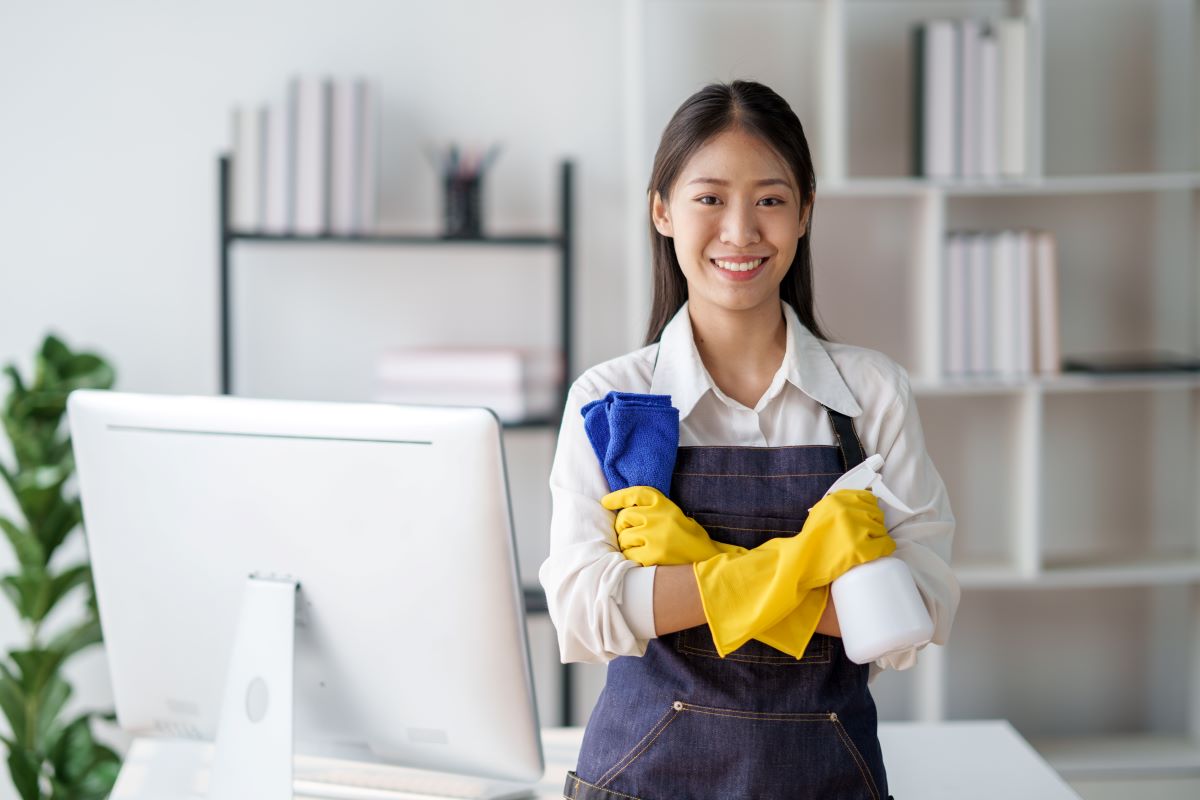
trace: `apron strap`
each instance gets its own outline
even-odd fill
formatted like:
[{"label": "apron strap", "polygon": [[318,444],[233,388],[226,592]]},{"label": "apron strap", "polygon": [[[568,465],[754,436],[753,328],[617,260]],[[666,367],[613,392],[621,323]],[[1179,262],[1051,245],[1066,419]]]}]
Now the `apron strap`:
[{"label": "apron strap", "polygon": [[831,422],[842,458],[844,467],[846,471],[865,461],[865,455],[860,441],[854,428],[852,419],[848,416],[828,407],[824,406]]}]

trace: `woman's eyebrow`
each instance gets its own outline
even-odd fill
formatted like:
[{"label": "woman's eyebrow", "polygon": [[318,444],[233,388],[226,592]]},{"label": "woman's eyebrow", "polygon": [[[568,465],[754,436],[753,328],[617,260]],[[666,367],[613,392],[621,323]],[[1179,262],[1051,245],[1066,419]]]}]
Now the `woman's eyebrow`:
[{"label": "woman's eyebrow", "polygon": [[[703,177],[698,177],[688,182],[687,185],[702,183],[713,184],[723,186],[729,186],[729,181],[722,179]],[[756,186],[781,185],[790,187],[790,183],[784,179],[778,178],[770,178],[757,181],[753,184]]]}]

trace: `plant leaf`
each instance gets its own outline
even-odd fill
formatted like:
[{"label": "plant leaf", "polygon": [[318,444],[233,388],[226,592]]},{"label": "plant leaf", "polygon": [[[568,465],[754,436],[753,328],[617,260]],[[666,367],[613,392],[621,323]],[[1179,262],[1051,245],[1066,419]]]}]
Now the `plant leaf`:
[{"label": "plant leaf", "polygon": [[40,800],[41,794],[39,779],[41,760],[35,753],[25,748],[17,748],[10,750],[8,759],[9,769],[13,784],[17,790],[22,800]]},{"label": "plant leaf", "polygon": [[85,563],[69,568],[51,578],[45,593],[39,598],[43,603],[37,608],[38,614],[34,621],[39,622],[44,619],[63,597],[76,587],[87,584],[91,577],[91,567]]},{"label": "plant leaf", "polygon": [[0,581],[0,587],[9,598],[23,620],[33,621],[46,580],[38,575],[39,571],[44,575],[40,569],[29,568],[22,570],[19,574],[4,576]]},{"label": "plant leaf", "polygon": [[4,517],[0,517],[0,527],[4,532],[21,566],[44,566],[46,562],[42,546],[35,535],[19,527],[12,521]]},{"label": "plant leaf", "polygon": [[27,711],[26,696],[22,684],[5,663],[0,663],[0,706],[8,722],[16,742],[22,745],[29,744],[24,741],[24,735],[27,729],[26,721],[27,717]]},{"label": "plant leaf", "polygon": [[59,651],[67,658],[85,648],[102,642],[102,628],[97,618],[93,617],[60,633],[48,643],[47,648]]},{"label": "plant leaf", "polygon": [[57,673],[50,675],[44,690],[37,699],[34,737],[37,749],[41,752],[48,752],[51,743],[50,739],[55,726],[55,721],[72,693],[72,687],[61,677]]}]

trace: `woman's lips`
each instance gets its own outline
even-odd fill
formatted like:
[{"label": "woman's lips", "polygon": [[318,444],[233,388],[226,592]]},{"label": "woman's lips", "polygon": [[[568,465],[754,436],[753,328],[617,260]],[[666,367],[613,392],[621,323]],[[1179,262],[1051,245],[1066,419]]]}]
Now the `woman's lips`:
[{"label": "woman's lips", "polygon": [[[762,272],[770,257],[762,257],[758,266],[751,270],[741,271],[730,270],[722,267],[717,264],[717,259],[709,259],[712,266],[722,274],[725,279],[737,281],[743,281],[752,279]],[[756,259],[741,257],[734,259],[719,259],[727,263],[745,263]]]}]

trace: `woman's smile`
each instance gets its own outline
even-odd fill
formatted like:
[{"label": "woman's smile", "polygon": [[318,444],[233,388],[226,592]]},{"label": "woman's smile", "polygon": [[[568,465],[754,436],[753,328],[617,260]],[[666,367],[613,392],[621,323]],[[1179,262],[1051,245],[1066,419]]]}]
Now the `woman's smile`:
[{"label": "woman's smile", "polygon": [[770,257],[753,257],[741,256],[739,257],[726,257],[709,259],[710,261],[726,279],[738,281],[749,280],[762,273]]}]

